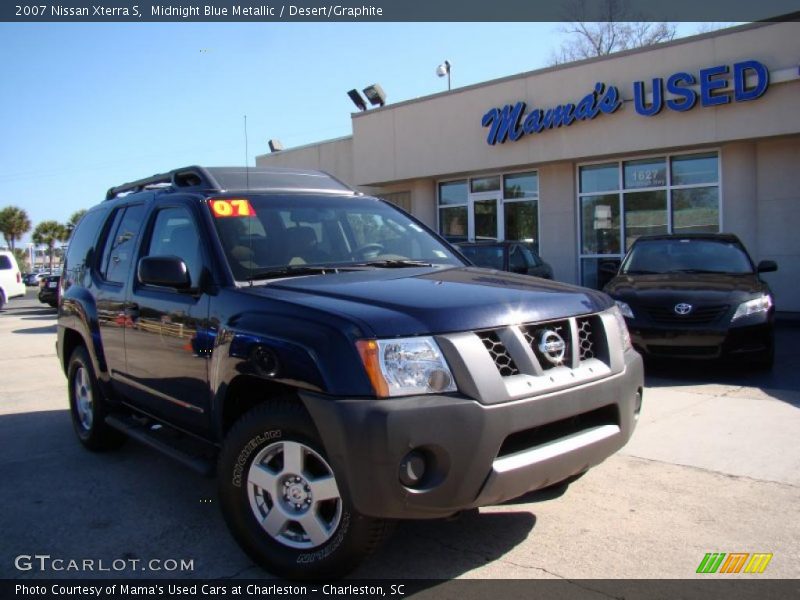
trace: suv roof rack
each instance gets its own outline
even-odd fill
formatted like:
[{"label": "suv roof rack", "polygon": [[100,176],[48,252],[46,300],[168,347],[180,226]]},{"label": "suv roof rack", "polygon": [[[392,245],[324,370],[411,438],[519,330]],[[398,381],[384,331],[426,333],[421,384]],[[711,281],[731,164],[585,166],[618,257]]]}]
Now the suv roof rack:
[{"label": "suv roof rack", "polygon": [[344,193],[355,194],[353,190],[331,175],[322,171],[271,167],[212,167],[188,166],[113,187],[108,190],[105,200],[110,200],[125,194],[134,193],[147,189],[168,188],[190,191],[227,192],[232,191],[304,191],[340,194]]}]

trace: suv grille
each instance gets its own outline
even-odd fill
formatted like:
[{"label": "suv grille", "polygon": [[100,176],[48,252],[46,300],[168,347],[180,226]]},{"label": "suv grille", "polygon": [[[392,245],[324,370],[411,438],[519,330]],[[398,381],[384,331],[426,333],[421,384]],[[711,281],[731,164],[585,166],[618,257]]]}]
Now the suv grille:
[{"label": "suv grille", "polygon": [[486,331],[477,333],[484,346],[489,352],[498,370],[502,376],[518,375],[520,371],[512,358],[509,354],[506,347],[500,339],[496,331]]},{"label": "suv grille", "polygon": [[579,361],[587,360],[595,357],[596,348],[595,329],[593,322],[593,317],[585,317],[577,319],[579,354]]},{"label": "suv grille", "polygon": [[[543,369],[546,370],[565,364],[569,365],[571,361],[570,325],[568,321],[555,322],[526,326],[522,328],[523,335],[530,346]],[[553,331],[563,340],[564,344],[563,358],[559,361],[555,361],[540,349],[540,342],[544,334],[549,331]]]},{"label": "suv grille", "polygon": [[703,324],[712,323],[726,313],[729,307],[728,305],[716,305],[714,306],[706,306],[694,307],[690,313],[685,315],[680,315],[674,312],[674,308],[671,306],[666,307],[660,306],[655,306],[645,307],[645,310],[654,322],[664,324]]},{"label": "suv grille", "polygon": [[[577,368],[585,361],[596,359],[608,364],[608,350],[603,322],[600,316],[598,314],[548,322],[511,326],[511,329],[518,329],[526,345],[514,346],[510,349],[501,341],[499,333],[503,330],[498,329],[475,332],[489,353],[499,373],[503,377],[521,374],[534,375],[550,371],[558,367]],[[516,353],[526,352],[526,358],[516,355]],[[524,370],[518,365],[525,365]]]}]

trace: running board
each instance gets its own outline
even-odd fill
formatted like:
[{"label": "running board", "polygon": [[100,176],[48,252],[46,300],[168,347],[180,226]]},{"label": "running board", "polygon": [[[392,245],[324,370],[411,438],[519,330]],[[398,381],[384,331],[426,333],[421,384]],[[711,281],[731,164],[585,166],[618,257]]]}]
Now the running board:
[{"label": "running board", "polygon": [[151,426],[155,422],[143,422],[131,416],[117,414],[108,416],[104,419],[108,425],[129,437],[164,454],[205,477],[213,477],[215,470],[215,460],[192,450],[198,450],[202,443],[165,426],[161,426],[154,430]]}]

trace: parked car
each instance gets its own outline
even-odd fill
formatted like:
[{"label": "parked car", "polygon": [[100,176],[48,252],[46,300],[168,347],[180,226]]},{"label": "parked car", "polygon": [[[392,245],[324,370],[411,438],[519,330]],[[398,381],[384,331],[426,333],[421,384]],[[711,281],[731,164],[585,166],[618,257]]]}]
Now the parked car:
[{"label": "parked car", "polygon": [[0,309],[4,308],[7,301],[12,298],[25,295],[25,286],[22,280],[22,276],[15,257],[12,252],[4,250],[0,250]]},{"label": "parked car", "polygon": [[676,234],[638,238],[621,264],[618,275],[606,286],[605,291],[615,299],[627,321],[634,345],[644,356],[701,359],[713,359],[723,357],[745,357],[755,365],[766,368],[771,367],[774,359],[774,298],[767,283],[760,279],[759,274],[778,270],[776,263],[766,259],[756,267],[740,240],[732,234],[704,234],[684,235]]},{"label": "parked car", "polygon": [[541,259],[532,244],[516,241],[477,241],[475,242],[460,242],[455,244],[465,257],[477,266],[523,274],[531,275],[547,279],[553,279],[552,267]]},{"label": "parked car", "polygon": [[26,285],[30,286],[34,286],[38,287],[40,282],[43,277],[50,275],[50,271],[38,271],[40,272],[29,273],[24,279]]},{"label": "parked car", "polygon": [[471,267],[423,224],[384,200],[357,194],[325,173],[290,169],[187,167],[110,189],[104,202],[88,211],[75,229],[66,255],[57,336],[58,357],[67,376],[70,413],[78,439],[90,450],[111,449],[130,436],[206,474],[217,470],[221,510],[235,538],[256,563],[285,578],[340,577],[355,567],[386,536],[391,520],[443,518],[465,509],[496,504],[579,475],[620,449],[632,435],[642,402],[643,370],[618,308],[608,296],[598,291]]},{"label": "parked car", "polygon": [[60,274],[42,276],[39,281],[39,287],[38,298],[40,302],[50,305],[52,307],[57,307],[59,298],[59,288]]}]

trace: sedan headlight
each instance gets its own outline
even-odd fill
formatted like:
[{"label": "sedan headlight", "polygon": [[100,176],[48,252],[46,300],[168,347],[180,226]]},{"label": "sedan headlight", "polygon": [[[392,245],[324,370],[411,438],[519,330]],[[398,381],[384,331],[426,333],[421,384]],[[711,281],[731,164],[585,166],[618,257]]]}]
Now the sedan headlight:
[{"label": "sedan headlight", "polygon": [[384,397],[457,391],[452,374],[435,340],[431,337],[415,337],[386,340],[358,340],[357,347],[365,368],[377,396]]},{"label": "sedan headlight", "polygon": [[626,303],[617,299],[615,302],[621,313],[625,318],[634,319],[634,314],[630,306]]},{"label": "sedan headlight", "polygon": [[760,297],[741,303],[735,312],[732,318],[732,321],[754,314],[768,311],[772,306],[772,298],[767,294]]},{"label": "sedan headlight", "polygon": [[623,349],[624,352],[632,349],[632,341],[626,323],[619,306],[616,305],[611,308],[611,313],[616,319],[618,328],[620,332]]}]

